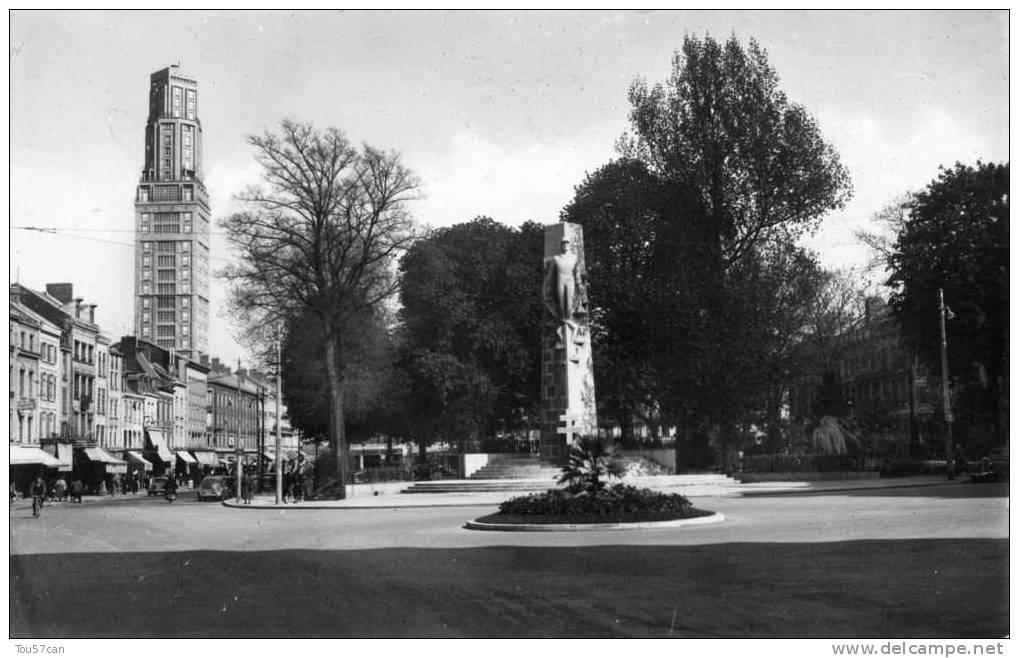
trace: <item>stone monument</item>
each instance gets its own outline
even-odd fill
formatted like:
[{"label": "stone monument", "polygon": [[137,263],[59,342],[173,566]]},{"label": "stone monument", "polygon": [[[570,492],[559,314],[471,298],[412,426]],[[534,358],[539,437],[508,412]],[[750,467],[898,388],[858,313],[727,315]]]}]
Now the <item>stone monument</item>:
[{"label": "stone monument", "polygon": [[540,451],[542,457],[559,461],[565,458],[568,448],[580,434],[594,434],[597,430],[594,378],[582,226],[564,222],[545,227],[544,238],[544,275],[542,288],[543,312],[541,331],[541,420]]}]

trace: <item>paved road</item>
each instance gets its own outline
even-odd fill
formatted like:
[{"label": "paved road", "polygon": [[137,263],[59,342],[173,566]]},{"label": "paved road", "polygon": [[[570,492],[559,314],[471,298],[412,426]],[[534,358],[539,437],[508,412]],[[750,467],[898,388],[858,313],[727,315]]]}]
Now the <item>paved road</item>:
[{"label": "paved road", "polygon": [[[1008,484],[867,491],[842,494],[693,499],[696,506],[725,513],[727,522],[675,529],[570,533],[487,533],[462,529],[465,520],[494,511],[492,507],[356,510],[253,510],[199,502],[187,491],[174,503],[143,497],[107,503],[48,506],[39,520],[23,508],[11,511],[11,631],[13,635],[166,637],[169,630],[186,636],[381,636],[570,637],[574,636],[821,637],[987,637],[1008,634]],[[84,609],[66,602],[85,592],[93,603]],[[38,592],[48,592],[57,605],[37,603]],[[168,611],[161,601],[182,602]]]}]

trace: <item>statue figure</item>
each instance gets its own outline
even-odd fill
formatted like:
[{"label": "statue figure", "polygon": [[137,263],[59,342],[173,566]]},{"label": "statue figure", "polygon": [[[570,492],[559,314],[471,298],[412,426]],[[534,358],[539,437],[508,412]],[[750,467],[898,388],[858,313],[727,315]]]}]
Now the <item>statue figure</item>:
[{"label": "statue figure", "polygon": [[557,332],[560,345],[567,348],[571,360],[575,361],[579,358],[571,344],[582,345],[584,338],[583,333],[575,320],[577,313],[585,304],[582,276],[577,255],[572,249],[571,241],[564,237],[560,244],[560,253],[547,259],[545,277],[543,288],[545,306],[551,315],[563,324]]},{"label": "statue figure", "polygon": [[560,253],[548,259],[546,266],[545,293],[545,305],[554,317],[565,322],[571,322],[573,317],[577,294],[579,276],[577,255],[572,251],[571,242],[568,238],[564,238],[560,245]]}]

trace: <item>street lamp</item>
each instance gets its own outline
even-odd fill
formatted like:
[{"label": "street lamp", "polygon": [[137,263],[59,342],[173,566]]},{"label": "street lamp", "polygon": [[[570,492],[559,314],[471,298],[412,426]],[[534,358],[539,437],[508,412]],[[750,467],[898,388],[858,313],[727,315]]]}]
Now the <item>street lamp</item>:
[{"label": "street lamp", "polygon": [[953,429],[953,416],[951,411],[947,351],[946,322],[946,313],[951,314],[944,302],[943,288],[939,288],[938,292],[939,304],[940,346],[943,404],[944,413],[947,426],[946,439],[946,458],[947,476],[949,480],[955,480]]}]

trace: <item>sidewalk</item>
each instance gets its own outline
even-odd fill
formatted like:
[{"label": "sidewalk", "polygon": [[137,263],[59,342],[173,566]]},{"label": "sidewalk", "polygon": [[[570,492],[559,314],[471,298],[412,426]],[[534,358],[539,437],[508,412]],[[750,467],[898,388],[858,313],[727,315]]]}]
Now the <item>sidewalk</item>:
[{"label": "sidewalk", "polygon": [[[653,478],[635,478],[628,481],[637,486],[643,486],[668,493],[680,493],[691,498],[813,494],[949,485],[969,485],[969,477],[961,476],[951,482],[942,475],[879,479],[751,483],[742,484],[734,481],[726,485],[690,485],[683,482],[681,476],[657,476]],[[346,500],[316,500],[276,505],[274,494],[255,495],[250,504],[237,503],[234,498],[224,501],[222,505],[246,509],[289,509],[293,510],[336,509],[360,509],[495,506],[510,498],[527,494],[521,491],[399,494],[400,489],[406,488],[407,483],[393,483],[392,486],[351,485]]]}]

